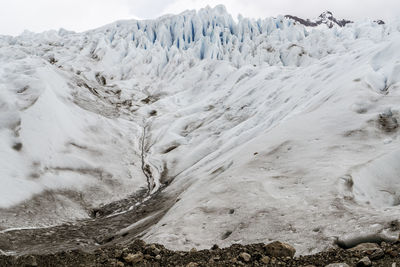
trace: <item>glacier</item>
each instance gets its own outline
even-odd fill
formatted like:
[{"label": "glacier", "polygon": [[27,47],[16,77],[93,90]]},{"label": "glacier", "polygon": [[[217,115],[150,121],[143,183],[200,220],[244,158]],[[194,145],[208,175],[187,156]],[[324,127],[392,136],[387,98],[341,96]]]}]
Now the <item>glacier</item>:
[{"label": "glacier", "polygon": [[[343,25],[321,24],[311,28],[285,16],[255,20],[241,17],[235,21],[222,5],[143,21],[134,20],[120,21],[81,33],[64,30],[33,33],[27,31],[16,37],[0,35],[0,235],[18,229],[47,227],[90,219],[91,209],[138,194],[142,200],[130,206],[143,205],[160,191],[174,201],[160,217],[156,211],[147,218],[158,217],[139,234],[148,242],[157,242],[174,249],[207,248],[216,243],[225,246],[235,243],[265,242],[279,240],[293,244],[299,253],[313,253],[333,246],[334,237],[376,232],[394,236],[400,231],[391,227],[398,218],[400,201],[398,124],[400,103],[400,21],[383,24],[366,20]],[[130,225],[115,229],[116,235],[127,232],[144,222],[133,217]]]}]

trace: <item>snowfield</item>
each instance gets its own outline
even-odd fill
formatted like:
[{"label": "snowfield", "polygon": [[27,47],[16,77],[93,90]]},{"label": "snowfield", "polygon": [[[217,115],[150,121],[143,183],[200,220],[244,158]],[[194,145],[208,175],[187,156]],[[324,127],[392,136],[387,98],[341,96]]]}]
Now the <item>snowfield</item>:
[{"label": "snowfield", "polygon": [[400,153],[398,124],[400,104],[400,21],[380,25],[371,21],[351,22],[344,27],[332,26],[306,27],[283,16],[257,20],[239,17],[235,22],[222,5],[146,21],[120,21],[81,34],[62,30],[37,34],[28,32],[16,37],[0,36],[0,229],[49,226],[89,218],[90,209],[141,192],[149,198],[160,189],[177,201],[163,217],[143,233],[145,241],[161,243],[173,249],[207,248],[215,244],[249,243],[279,240],[293,244],[299,254],[316,252],[332,246],[334,238],[369,233],[381,233],[396,237],[400,229],[395,226],[400,214]]}]

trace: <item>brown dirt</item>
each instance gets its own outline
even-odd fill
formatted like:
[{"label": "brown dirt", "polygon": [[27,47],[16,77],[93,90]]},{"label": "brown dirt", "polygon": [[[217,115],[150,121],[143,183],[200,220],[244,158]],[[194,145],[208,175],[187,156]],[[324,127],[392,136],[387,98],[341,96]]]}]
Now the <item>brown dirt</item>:
[{"label": "brown dirt", "polygon": [[[381,244],[382,254],[375,259],[370,251],[361,252],[339,249],[334,249],[313,255],[295,257],[293,259],[289,257],[281,258],[269,257],[264,244],[238,245],[233,245],[230,247],[221,249],[216,246],[210,249],[198,251],[193,250],[189,252],[185,251],[173,251],[165,248],[164,246],[156,244],[145,244],[142,240],[137,240],[125,246],[117,245],[107,245],[90,252],[85,252],[79,249],[47,254],[35,254],[19,256],[0,256],[0,266],[117,266],[184,266],[188,267],[201,266],[318,266],[325,266],[331,263],[346,263],[350,266],[356,266],[360,259],[366,256],[371,258],[372,266],[400,266],[400,241],[393,244]],[[251,256],[247,261],[239,255],[244,252]]]}]

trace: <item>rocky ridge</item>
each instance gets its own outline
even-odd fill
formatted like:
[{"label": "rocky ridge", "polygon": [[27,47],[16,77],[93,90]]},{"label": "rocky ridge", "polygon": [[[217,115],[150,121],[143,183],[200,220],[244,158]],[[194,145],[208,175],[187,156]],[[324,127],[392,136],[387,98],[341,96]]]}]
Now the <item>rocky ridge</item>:
[{"label": "rocky ridge", "polygon": [[[305,19],[300,18],[296,16],[290,15],[285,15],[286,18],[292,19],[297,22],[305,26],[314,27],[318,26],[319,25],[324,24],[331,28],[335,25],[340,26],[338,27],[343,27],[350,23],[354,23],[352,21],[344,19],[340,20],[336,19],[333,15],[333,13],[329,11],[325,11],[316,19],[315,20]],[[383,21],[379,20],[378,24],[384,24],[384,22]]]}]

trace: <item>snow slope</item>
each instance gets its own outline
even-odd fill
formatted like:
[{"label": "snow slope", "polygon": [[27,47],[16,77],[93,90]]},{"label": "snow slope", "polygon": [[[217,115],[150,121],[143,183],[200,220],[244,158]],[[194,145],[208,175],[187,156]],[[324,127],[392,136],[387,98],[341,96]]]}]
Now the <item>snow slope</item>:
[{"label": "snow slope", "polygon": [[37,34],[26,32],[19,37],[0,36],[0,178],[0,227],[41,227],[87,217],[90,208],[140,192],[150,196],[161,189],[178,200],[162,219],[144,233],[146,241],[162,243],[169,247],[183,249],[208,247],[215,243],[222,245],[279,240],[294,244],[300,254],[314,252],[330,246],[334,237],[367,232],[382,232],[393,235],[399,230],[390,228],[391,221],[398,219],[400,201],[398,127],[400,87],[400,23],[380,24],[368,21],[349,23],[344,27],[320,25],[316,28],[306,27],[284,17],[257,20],[244,18],[234,21],[222,6],[146,21],[120,21],[81,34],[62,30]]}]

